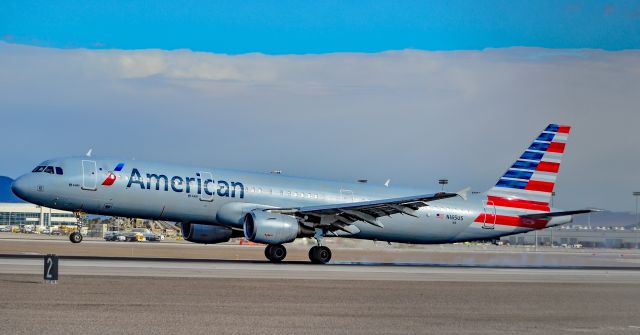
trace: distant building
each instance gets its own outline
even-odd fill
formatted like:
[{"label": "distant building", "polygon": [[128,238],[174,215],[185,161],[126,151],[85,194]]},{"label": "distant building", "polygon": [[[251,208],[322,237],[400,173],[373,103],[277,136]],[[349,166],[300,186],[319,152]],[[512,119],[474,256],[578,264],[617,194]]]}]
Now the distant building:
[{"label": "distant building", "polygon": [[71,212],[48,208],[29,203],[0,203],[0,226],[9,225],[31,225],[43,227],[46,227],[54,225],[76,225],[76,220],[75,215]]},{"label": "distant building", "polygon": [[535,245],[537,239],[538,245],[547,246],[571,246],[580,245],[584,247],[597,248],[640,248],[640,229],[635,227],[631,229],[626,229],[619,227],[600,227],[593,229],[566,227],[552,228],[503,237],[499,239],[512,245]]}]

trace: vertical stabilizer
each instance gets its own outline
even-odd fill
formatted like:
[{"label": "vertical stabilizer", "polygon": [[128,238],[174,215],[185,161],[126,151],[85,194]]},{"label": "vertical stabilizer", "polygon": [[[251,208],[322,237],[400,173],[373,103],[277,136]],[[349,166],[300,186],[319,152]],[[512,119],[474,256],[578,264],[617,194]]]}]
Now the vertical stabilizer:
[{"label": "vertical stabilizer", "polygon": [[570,126],[550,124],[542,132],[498,181],[487,193],[489,200],[494,202],[497,206],[507,200],[512,206],[517,204],[519,208],[544,211],[549,211],[549,205],[570,130]]}]

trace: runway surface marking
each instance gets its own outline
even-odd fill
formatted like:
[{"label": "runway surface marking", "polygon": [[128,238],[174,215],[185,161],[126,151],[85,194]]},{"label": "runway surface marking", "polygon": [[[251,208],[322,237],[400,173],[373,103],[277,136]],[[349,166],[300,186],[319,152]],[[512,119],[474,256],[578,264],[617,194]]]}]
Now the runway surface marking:
[{"label": "runway surface marking", "polygon": [[[377,266],[290,264],[278,264],[251,262],[167,262],[132,260],[78,260],[60,259],[60,276],[77,275],[164,277],[243,278],[337,280],[383,280],[481,282],[533,282],[556,283],[623,283],[640,284],[640,271],[634,270],[550,269],[503,269],[481,268],[451,268],[412,266]],[[43,259],[0,258],[0,273],[11,274],[38,274],[43,272]]]}]

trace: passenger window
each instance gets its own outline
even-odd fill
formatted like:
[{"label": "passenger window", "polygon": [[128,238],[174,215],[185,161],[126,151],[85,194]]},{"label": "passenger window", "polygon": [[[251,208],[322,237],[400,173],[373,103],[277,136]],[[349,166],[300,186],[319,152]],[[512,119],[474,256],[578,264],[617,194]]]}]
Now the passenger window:
[{"label": "passenger window", "polygon": [[54,171],[52,166],[47,166],[44,171],[45,173],[54,174]]},{"label": "passenger window", "polygon": [[60,167],[55,167],[56,174],[59,175],[63,175],[63,169]]}]

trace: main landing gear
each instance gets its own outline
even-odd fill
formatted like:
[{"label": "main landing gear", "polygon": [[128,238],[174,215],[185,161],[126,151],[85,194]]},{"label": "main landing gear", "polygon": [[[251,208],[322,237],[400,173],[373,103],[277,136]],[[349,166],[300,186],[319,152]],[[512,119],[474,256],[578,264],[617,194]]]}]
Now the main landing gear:
[{"label": "main landing gear", "polygon": [[78,243],[82,242],[83,239],[83,235],[81,233],[81,229],[83,225],[83,222],[82,217],[83,213],[78,211],[74,212],[76,219],[76,231],[70,234],[69,238],[72,243]]},{"label": "main landing gear", "polygon": [[328,263],[331,259],[332,254],[330,249],[326,246],[322,246],[322,243],[325,233],[322,229],[316,229],[315,232],[314,237],[317,243],[317,246],[312,247],[309,251],[308,255],[310,260],[313,264],[324,264]]},{"label": "main landing gear", "polygon": [[329,248],[325,246],[313,246],[309,251],[309,258],[313,264],[325,264],[329,262],[331,258],[332,254]]},{"label": "main landing gear", "polygon": [[[312,247],[309,251],[309,260],[314,264],[327,264],[331,259],[331,249],[321,245],[317,245]],[[282,262],[287,255],[287,249],[281,244],[269,244],[264,250],[264,255],[273,263],[278,263]]]},{"label": "main landing gear", "polygon": [[[328,247],[324,246],[313,246],[309,251],[308,255],[310,260],[313,264],[325,264],[329,262],[332,255],[331,251]],[[265,249],[264,253],[267,259],[273,263],[278,263],[282,261],[286,257],[287,253],[286,249],[283,245],[279,244],[269,244]]]},{"label": "main landing gear", "polygon": [[[324,264],[328,263],[331,259],[332,254],[330,249],[326,246],[322,246],[322,240],[324,236],[324,232],[317,228],[314,237],[317,241],[317,245],[312,247],[309,251],[308,255],[311,263],[316,264]],[[282,261],[286,257],[287,253],[286,249],[283,245],[279,244],[269,244],[265,249],[264,253],[267,259],[268,259],[273,263],[278,263]]]},{"label": "main landing gear", "polygon": [[286,249],[283,245],[279,244],[269,244],[265,249],[265,255],[270,261],[274,263],[278,263],[280,262],[286,257],[287,253]]}]

